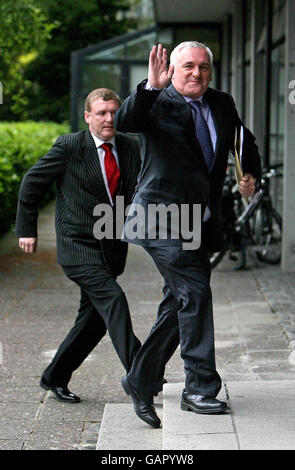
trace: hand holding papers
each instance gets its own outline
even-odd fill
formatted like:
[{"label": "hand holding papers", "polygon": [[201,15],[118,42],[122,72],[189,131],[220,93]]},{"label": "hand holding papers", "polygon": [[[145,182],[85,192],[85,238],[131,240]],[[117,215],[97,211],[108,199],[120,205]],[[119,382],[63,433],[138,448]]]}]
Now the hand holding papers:
[{"label": "hand holding papers", "polygon": [[235,131],[234,151],[235,157],[235,171],[237,183],[239,184],[243,177],[243,172],[241,162],[242,157],[243,141],[243,126],[241,126],[239,136],[238,138],[238,131],[236,126]]},{"label": "hand holding papers", "polygon": [[235,171],[236,179],[240,193],[246,206],[248,203],[248,198],[254,194],[255,188],[255,178],[249,173],[243,173],[242,162],[243,145],[244,137],[244,129],[241,125],[239,136],[237,128],[235,130],[235,140],[234,144],[235,162]]},{"label": "hand holding papers", "polygon": [[[239,189],[239,184],[243,177],[243,172],[241,162],[242,157],[243,141],[243,126],[241,126],[239,136],[238,138],[238,130],[236,126],[235,131],[234,149],[235,163],[235,174],[238,187]],[[248,200],[247,198],[243,198],[244,204],[246,205],[248,204]]]}]

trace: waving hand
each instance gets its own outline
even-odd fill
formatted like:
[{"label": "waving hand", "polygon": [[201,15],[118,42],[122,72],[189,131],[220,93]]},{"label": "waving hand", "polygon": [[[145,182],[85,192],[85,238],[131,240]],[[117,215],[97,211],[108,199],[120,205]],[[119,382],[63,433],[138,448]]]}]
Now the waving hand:
[{"label": "waving hand", "polygon": [[173,67],[174,66],[170,65],[167,71],[167,49],[163,48],[161,44],[157,46],[153,46],[152,50],[151,50],[149,58],[148,81],[151,86],[162,89],[168,85],[172,77],[173,73]]}]

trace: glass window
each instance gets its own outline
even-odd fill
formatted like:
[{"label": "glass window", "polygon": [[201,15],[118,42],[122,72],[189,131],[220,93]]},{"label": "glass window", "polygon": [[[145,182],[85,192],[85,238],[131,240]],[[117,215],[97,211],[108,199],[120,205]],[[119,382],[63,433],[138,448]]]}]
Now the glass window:
[{"label": "glass window", "polygon": [[[243,21],[243,30],[244,28],[243,37],[244,44],[243,57],[244,61],[243,66],[243,82],[244,86],[243,95],[243,115],[242,115],[244,123],[249,127],[250,121],[250,87],[251,55],[251,1],[247,0],[245,3],[245,9],[243,9],[244,16]],[[242,56],[241,61],[242,63]]]},{"label": "glass window", "polygon": [[125,54],[125,44],[120,44],[109,48],[103,48],[105,49],[99,51],[92,54],[87,55],[87,60],[90,61],[105,59],[120,59],[124,58]]},{"label": "glass window", "polygon": [[244,97],[245,101],[244,112],[244,122],[247,127],[250,125],[250,64],[246,64],[244,69],[245,77],[245,93]]},{"label": "glass window", "polygon": [[120,96],[121,76],[121,67],[116,64],[90,64],[86,63],[83,68],[81,84],[81,89],[79,90],[79,94],[76,105],[77,107],[78,125],[78,129],[87,129],[88,127],[84,119],[84,104],[87,96],[94,88],[109,88],[115,90]]},{"label": "glass window", "polygon": [[245,56],[246,60],[250,60],[250,56],[251,38],[251,2],[248,0],[246,2],[245,15],[246,13],[245,22]]},{"label": "glass window", "polygon": [[[285,26],[286,4],[286,0],[273,0],[272,26],[272,45],[276,45],[277,42],[282,40],[284,36],[285,32]],[[264,25],[262,29],[257,48],[257,53],[262,53],[266,49],[267,33],[267,29],[265,23],[265,17],[264,20]]]},{"label": "glass window", "polygon": [[79,96],[77,104],[78,123],[78,129],[80,130],[84,130],[88,129],[88,126],[85,121],[84,116],[84,108],[86,95],[84,99],[82,96]]},{"label": "glass window", "polygon": [[175,45],[181,42],[186,41],[198,41],[204,43],[212,50],[214,57],[214,61],[219,61],[220,57],[220,39],[219,30],[215,29],[195,27],[178,27],[174,29],[175,39]]},{"label": "glass window", "polygon": [[264,25],[262,30],[260,36],[257,47],[257,53],[263,53],[265,51],[266,45],[266,26]]},{"label": "glass window", "polygon": [[130,78],[129,76],[130,82],[130,90],[133,91],[141,81],[147,78],[148,70],[148,66],[146,65],[131,65],[130,68]]},{"label": "glass window", "polygon": [[284,6],[285,6],[286,2],[286,0],[273,0],[273,5],[272,10],[273,8],[273,13],[277,12],[280,9]]},{"label": "glass window", "polygon": [[158,42],[161,43],[167,50],[169,56],[174,46],[173,45],[173,32],[171,28],[165,28],[167,29],[160,30],[158,33]]},{"label": "glass window", "polygon": [[157,43],[157,37],[156,32],[152,32],[152,33],[145,35],[127,42],[127,58],[132,59],[148,60],[150,51],[153,45]]},{"label": "glass window", "polygon": [[211,50],[213,54],[213,69],[212,80],[210,84],[211,88],[219,88],[220,78],[220,36],[220,32],[218,28],[214,28],[190,27],[180,26],[182,27],[175,27],[174,32],[174,46],[184,41],[198,41],[203,43],[207,45]]},{"label": "glass window", "polygon": [[271,151],[270,160],[271,164],[275,164],[283,160],[284,142],[284,119],[285,85],[284,81],[285,73],[285,51],[283,43],[282,45],[276,48],[272,52],[272,71],[271,94],[271,126],[270,130],[271,138]]},{"label": "glass window", "polygon": [[285,0],[275,0],[273,6],[273,16],[272,37],[272,42],[274,43],[281,39],[284,36],[285,32],[285,17],[286,13],[285,6]]},{"label": "glass window", "polygon": [[87,95],[92,89],[99,88],[103,87],[112,89],[120,93],[121,73],[121,66],[117,64],[92,64],[86,63],[83,68],[82,83],[82,94]]}]

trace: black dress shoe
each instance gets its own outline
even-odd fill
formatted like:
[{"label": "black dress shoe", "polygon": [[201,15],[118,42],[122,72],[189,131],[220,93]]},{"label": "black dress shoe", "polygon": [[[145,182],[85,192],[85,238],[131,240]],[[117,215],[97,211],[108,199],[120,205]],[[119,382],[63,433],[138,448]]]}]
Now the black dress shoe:
[{"label": "black dress shoe", "polygon": [[153,399],[145,400],[141,397],[137,391],[131,386],[128,380],[127,376],[124,376],[121,381],[123,388],[127,395],[130,395],[133,401],[134,407],[135,412],[139,418],[154,428],[159,428],[161,423],[161,422],[155,411],[153,404]]},{"label": "black dress shoe", "polygon": [[187,411],[192,411],[196,413],[213,414],[220,413],[224,413],[229,410],[226,402],[220,401],[213,397],[203,395],[191,394],[187,392],[183,391],[181,405],[181,409]]},{"label": "black dress shoe", "polygon": [[44,389],[44,390],[48,390],[52,391],[58,400],[63,402],[72,403],[77,403],[81,401],[79,397],[69,391],[69,389],[65,386],[61,386],[49,385],[44,379],[40,379],[40,387]]}]

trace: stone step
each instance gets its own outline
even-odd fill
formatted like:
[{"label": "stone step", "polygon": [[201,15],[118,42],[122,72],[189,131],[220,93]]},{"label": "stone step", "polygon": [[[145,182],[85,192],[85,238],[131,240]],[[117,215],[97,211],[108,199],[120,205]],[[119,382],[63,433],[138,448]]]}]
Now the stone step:
[{"label": "stone step", "polygon": [[158,397],[155,404],[157,412],[162,422],[162,429],[153,429],[142,421],[135,415],[132,404],[106,404],[97,444],[97,450],[236,450],[294,450],[295,436],[294,424],[295,420],[294,392],[295,380],[268,381],[254,381],[228,382],[221,389],[217,399],[226,400],[226,394],[230,396],[230,413],[213,415],[197,414],[181,410],[180,403],[183,387],[183,383],[169,383],[163,386],[163,407]]},{"label": "stone step", "polygon": [[[153,429],[142,421],[135,415],[132,404],[106,404],[97,444],[97,450],[237,450],[294,450],[295,434],[294,424],[295,420],[294,392],[295,380],[267,381],[257,381],[227,382],[226,388],[230,398],[230,413],[217,415],[197,414],[181,410],[180,403],[183,387],[183,383],[177,383],[165,384],[163,388],[163,407],[157,398],[155,405],[157,413],[162,421],[162,429]],[[226,401],[226,391],[224,385],[217,398]]]},{"label": "stone step", "polygon": [[[134,413],[133,404],[106,404],[100,429],[96,449],[100,450],[195,450],[212,449],[233,450],[238,448],[232,420],[230,415],[199,415],[181,410],[180,405],[181,394],[183,389],[183,383],[164,384],[163,391],[163,404],[155,402],[156,411],[162,422],[162,429],[153,429],[138,418]],[[226,400],[226,395],[224,387],[217,398]]]},{"label": "stone step", "polygon": [[[113,404],[109,403],[105,405],[103,417],[99,433],[96,450],[162,450],[162,429],[153,429],[138,418],[135,413],[133,408],[133,404]],[[162,407],[161,403],[155,403],[157,413],[162,421]]]},{"label": "stone step", "polygon": [[[238,444],[231,416],[231,414],[220,414],[212,415],[198,414],[181,410],[180,404],[182,391],[184,386],[183,383],[164,384],[163,393],[163,437],[162,450],[238,450]],[[226,401],[226,393],[223,387],[218,396],[218,399]]]}]

